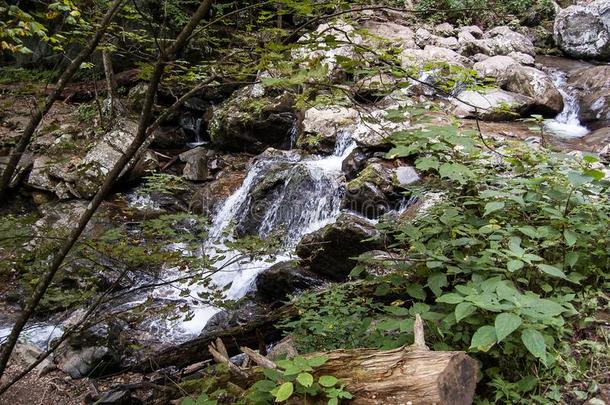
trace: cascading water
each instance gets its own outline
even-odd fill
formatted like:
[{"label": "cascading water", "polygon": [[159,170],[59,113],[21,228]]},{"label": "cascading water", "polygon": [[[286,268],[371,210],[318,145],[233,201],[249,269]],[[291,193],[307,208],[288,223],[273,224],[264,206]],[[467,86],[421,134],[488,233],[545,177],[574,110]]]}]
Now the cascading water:
[{"label": "cascading water", "polygon": [[[257,275],[275,263],[290,259],[293,250],[304,235],[314,231],[334,221],[339,214],[341,202],[345,188],[345,181],[341,168],[342,161],[356,147],[349,133],[342,133],[338,138],[333,156],[315,156],[304,158],[296,151],[269,150],[256,158],[240,188],[226,200],[214,219],[209,234],[209,239],[203,247],[203,253],[210,257],[222,255],[222,259],[213,265],[218,269],[211,277],[212,283],[223,290],[224,298],[234,300],[242,298],[252,289]],[[282,235],[280,253],[271,257],[252,259],[244,256],[238,251],[227,248],[227,242],[234,240],[234,233],[252,234],[262,239],[271,238],[278,234]],[[168,326],[165,339],[177,341],[184,340],[200,333],[212,316],[221,310],[205,303],[191,305],[192,318]],[[173,286],[157,289],[153,294],[168,299],[184,300],[183,289],[190,288],[192,296],[210,291],[206,286]],[[169,271],[167,277],[176,277],[178,273]]]},{"label": "cascading water", "polygon": [[553,70],[549,69],[548,72],[556,87],[563,97],[564,105],[563,111],[553,119],[545,121],[545,129],[551,134],[560,138],[580,138],[588,134],[589,130],[580,123],[579,118],[579,107],[575,89],[571,88],[567,83],[567,77],[566,73],[558,70]]}]

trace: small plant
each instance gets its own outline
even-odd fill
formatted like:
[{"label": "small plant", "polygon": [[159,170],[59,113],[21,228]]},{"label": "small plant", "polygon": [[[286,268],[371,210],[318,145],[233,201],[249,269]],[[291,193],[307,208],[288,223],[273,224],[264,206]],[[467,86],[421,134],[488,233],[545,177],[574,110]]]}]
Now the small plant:
[{"label": "small plant", "polygon": [[307,358],[298,356],[292,360],[280,360],[276,362],[280,369],[267,369],[263,371],[266,378],[254,384],[248,399],[257,404],[268,404],[272,402],[285,402],[297,395],[303,398],[303,403],[307,405],[307,398],[316,397],[323,395],[328,399],[328,405],[337,405],[341,399],[351,399],[352,395],[344,389],[345,385],[336,377],[328,375],[322,375],[316,379],[312,373],[316,367],[320,367],[327,362],[328,358],[322,356]]},{"label": "small plant", "polygon": [[217,405],[218,400],[214,400],[210,399],[208,395],[204,393],[203,393],[198,396],[198,397],[194,399],[192,398],[188,398],[184,399],[181,403],[181,405]]}]

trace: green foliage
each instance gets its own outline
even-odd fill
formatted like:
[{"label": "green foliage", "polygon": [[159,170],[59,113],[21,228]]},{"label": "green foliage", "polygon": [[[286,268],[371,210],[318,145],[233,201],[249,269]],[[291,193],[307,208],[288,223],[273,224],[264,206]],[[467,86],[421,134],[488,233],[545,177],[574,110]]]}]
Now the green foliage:
[{"label": "green foliage", "polygon": [[[435,195],[441,199],[411,222],[382,222],[379,227],[396,241],[392,249],[400,264],[379,263],[394,272],[384,278],[369,278],[377,284],[374,294],[354,297],[332,291],[323,296],[305,295],[296,303],[301,317],[285,325],[303,350],[330,349],[354,345],[392,347],[405,344],[404,333],[416,310],[427,321],[431,332],[427,337],[436,349],[468,350],[482,362],[484,378],[492,397],[525,403],[558,401],[563,395],[560,389],[566,370],[571,370],[570,379],[582,378],[587,373],[570,360],[572,349],[568,343],[573,323],[608,299],[610,253],[607,248],[610,238],[610,213],[609,183],[594,156],[576,157],[528,147],[518,143],[495,144],[492,140],[483,140],[476,132],[453,126],[423,126],[395,133],[390,138],[395,145],[386,157],[411,159],[429,180],[418,192],[422,200]],[[589,309],[583,307],[582,291],[585,285],[598,295]],[[395,302],[391,307],[380,304],[378,300]],[[342,325],[337,332],[332,325]]]},{"label": "green foliage", "polygon": [[329,405],[337,405],[341,399],[352,399],[351,394],[344,389],[345,385],[339,380],[333,376],[327,375],[322,375],[316,379],[313,374],[316,367],[320,367],[328,361],[327,357],[313,357],[307,358],[299,356],[291,360],[277,360],[278,369],[263,369],[265,379],[258,381],[251,387],[248,400],[256,404],[270,404],[274,402],[285,402],[296,396],[303,398],[306,404],[307,398],[316,398],[322,395],[327,399]]},{"label": "green foliage", "polygon": [[549,16],[552,4],[549,0],[508,0],[503,2],[482,0],[418,0],[416,8],[424,17],[433,22],[450,22],[467,25],[468,24],[482,24],[486,25],[499,24],[511,21],[515,16],[523,17],[533,9],[543,16]]},{"label": "green foliage", "polygon": [[207,394],[203,393],[196,398],[195,399],[191,398],[184,399],[181,403],[181,405],[217,405],[218,401],[210,399]]}]

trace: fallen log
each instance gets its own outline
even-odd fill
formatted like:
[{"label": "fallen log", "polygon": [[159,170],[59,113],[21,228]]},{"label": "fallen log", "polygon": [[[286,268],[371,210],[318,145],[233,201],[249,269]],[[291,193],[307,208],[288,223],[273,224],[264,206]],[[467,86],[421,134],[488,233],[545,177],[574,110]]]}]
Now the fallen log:
[{"label": "fallen log", "polygon": [[[353,349],[309,354],[305,357],[325,357],[327,361],[312,372],[316,376],[329,375],[337,378],[345,385],[344,389],[354,397],[349,403],[356,405],[372,405],[376,404],[391,405],[421,404],[430,405],[470,405],[473,401],[477,376],[477,362],[462,351],[432,351],[425,345],[423,322],[417,314],[414,329],[414,344],[391,350],[367,349]],[[241,350],[259,367],[277,369],[277,365],[265,357],[244,346]],[[254,381],[261,378],[260,368],[243,367],[231,372],[247,381]],[[218,363],[225,363],[235,368],[225,355],[214,356]],[[225,348],[220,340],[208,348],[214,353],[218,347]]]},{"label": "fallen log", "polygon": [[355,405],[389,404],[445,404],[459,405],[472,403],[476,384],[477,362],[463,352],[438,352],[409,347],[403,347],[387,351],[368,349],[340,350],[322,354],[329,359],[324,365],[316,369],[316,375],[332,375],[346,383],[345,389],[355,397],[351,403]]}]

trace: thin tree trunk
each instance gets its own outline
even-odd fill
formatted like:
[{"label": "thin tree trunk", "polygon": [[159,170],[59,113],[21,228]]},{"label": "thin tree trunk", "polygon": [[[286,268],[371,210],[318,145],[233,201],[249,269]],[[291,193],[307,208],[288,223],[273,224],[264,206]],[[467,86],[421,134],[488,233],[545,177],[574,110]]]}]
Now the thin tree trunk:
[{"label": "thin tree trunk", "polygon": [[150,80],[143,107],[138,124],[138,128],[134,140],[126,151],[117,162],[107,176],[104,182],[80,218],[76,227],[72,231],[67,239],[60,248],[49,267],[37,285],[32,296],[23,311],[18,318],[0,354],[0,377],[2,377],[14,347],[23,328],[32,315],[35,309],[47,290],[52,280],[66,257],[82,233],[95,212],[105,197],[111,190],[124,168],[130,161],[147,138],[147,127],[152,115],[152,109],[155,97],[167,63],[185,46],[190,35],[202,19],[210,10],[213,0],[203,0],[199,7],[177,37],[173,45],[160,53]]},{"label": "thin tree trunk", "polygon": [[102,57],[107,89],[108,111],[108,116],[111,122],[115,117],[123,114],[123,110],[117,92],[117,84],[115,79],[111,56],[111,54],[105,49],[102,53]]},{"label": "thin tree trunk", "polygon": [[[6,193],[19,162],[22,155],[27,148],[36,129],[46,114],[60,96],[64,88],[85,59],[89,57],[97,47],[99,43],[105,34],[111,22],[125,0],[115,0],[106,13],[98,29],[95,34],[89,41],[85,47],[72,61],[68,67],[60,77],[52,93],[48,95],[43,104],[35,110],[19,140],[12,152],[0,179],[0,199],[6,198]],[[0,370],[2,365],[0,361]]]}]

